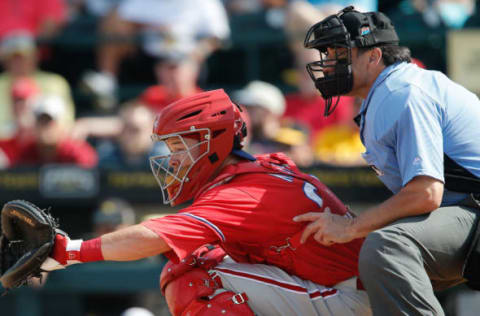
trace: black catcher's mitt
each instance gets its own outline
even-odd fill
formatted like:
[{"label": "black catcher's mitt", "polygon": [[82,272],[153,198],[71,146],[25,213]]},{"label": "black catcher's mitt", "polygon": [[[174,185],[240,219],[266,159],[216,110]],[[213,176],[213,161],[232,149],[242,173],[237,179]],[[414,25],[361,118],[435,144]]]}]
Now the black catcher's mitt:
[{"label": "black catcher's mitt", "polygon": [[14,200],[5,204],[1,212],[1,228],[2,234],[0,238],[0,270],[1,276],[0,281],[5,289],[9,289],[19,287],[27,283],[30,277],[40,277],[40,267],[49,255],[53,248],[56,232],[57,223],[51,216],[30,202],[21,200]]}]

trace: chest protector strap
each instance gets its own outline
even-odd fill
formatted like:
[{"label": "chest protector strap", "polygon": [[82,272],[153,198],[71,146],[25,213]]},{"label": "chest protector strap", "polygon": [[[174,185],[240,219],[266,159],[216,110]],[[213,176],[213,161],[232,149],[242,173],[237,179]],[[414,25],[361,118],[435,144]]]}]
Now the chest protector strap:
[{"label": "chest protector strap", "polygon": [[445,186],[448,190],[456,192],[473,193],[480,194],[480,179],[474,175],[468,170],[460,165],[448,156],[449,155],[444,154],[444,170]]},{"label": "chest protector strap", "polygon": [[[470,193],[470,194],[460,205],[480,210],[480,179],[474,175],[468,170],[460,165],[444,153],[444,168],[445,188],[451,191],[457,192]],[[477,220],[477,223],[474,229],[472,241],[468,251],[462,274],[467,281],[466,285],[475,290],[480,290],[480,220]]]},{"label": "chest protector strap", "polygon": [[218,177],[211,182],[200,189],[197,194],[196,198],[205,191],[213,187],[224,183],[236,176],[247,174],[260,173],[277,174],[295,178],[312,184],[321,192],[323,199],[331,202],[329,203],[336,208],[331,211],[342,216],[350,212],[348,210],[344,205],[332,191],[319,180],[316,177],[302,173],[291,159],[283,153],[275,153],[271,154],[268,154],[256,156],[256,161],[247,161],[227,166]]},{"label": "chest protector strap", "polygon": [[[472,233],[473,235],[471,243],[469,247],[463,269],[463,276],[467,281],[466,285],[472,289],[480,291],[480,221],[478,218]],[[480,213],[480,196],[476,196],[472,193],[469,197],[462,201],[460,205],[472,208],[476,208]]]}]

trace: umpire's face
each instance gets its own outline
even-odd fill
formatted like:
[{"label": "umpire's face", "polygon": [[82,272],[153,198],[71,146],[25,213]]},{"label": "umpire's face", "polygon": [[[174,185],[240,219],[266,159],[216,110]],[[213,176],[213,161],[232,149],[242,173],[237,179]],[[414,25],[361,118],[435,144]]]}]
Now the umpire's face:
[{"label": "umpire's face", "polygon": [[352,61],[353,83],[353,87],[351,91],[345,95],[359,97],[365,100],[371,87],[380,73],[385,67],[382,60],[382,53],[381,49],[377,47],[362,49],[356,48],[352,48]]},{"label": "umpire's face", "polygon": [[[351,56],[352,60],[351,64],[353,76],[353,86],[351,91],[344,95],[359,97],[365,99],[371,86],[378,75],[378,71],[379,63],[383,64],[381,60],[381,52],[380,48],[375,47],[367,49],[351,48]],[[329,61],[325,63],[327,67],[323,68],[323,75],[333,77],[335,69],[335,63],[339,60],[345,59],[348,53],[348,48],[332,48],[328,47],[324,55],[324,59]]]}]

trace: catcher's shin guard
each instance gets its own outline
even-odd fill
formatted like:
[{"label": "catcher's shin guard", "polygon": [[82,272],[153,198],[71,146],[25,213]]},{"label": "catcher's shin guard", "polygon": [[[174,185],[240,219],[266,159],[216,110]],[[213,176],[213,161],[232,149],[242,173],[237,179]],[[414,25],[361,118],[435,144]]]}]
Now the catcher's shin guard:
[{"label": "catcher's shin guard", "polygon": [[211,278],[207,271],[199,268],[195,268],[170,281],[163,290],[170,312],[175,316],[182,315],[189,305],[194,301],[198,299],[207,298],[211,295],[213,295],[215,291],[221,287],[220,283]]},{"label": "catcher's shin guard", "polygon": [[168,262],[163,269],[160,279],[160,287],[166,298],[166,301],[170,311],[174,316],[197,315],[221,315],[222,313],[228,315],[254,315],[246,303],[247,299],[246,293],[238,294],[229,291],[225,291],[220,294],[215,295],[216,291],[223,288],[219,276],[209,274],[208,271],[214,267],[223,260],[225,253],[222,249],[208,246],[201,249],[178,263]]},{"label": "catcher's shin guard", "polygon": [[200,248],[194,253],[185,258],[178,263],[174,263],[171,261],[167,262],[162,271],[160,279],[160,288],[164,294],[166,286],[173,280],[177,279],[185,273],[195,268],[200,268],[207,271],[215,266],[222,261],[226,254],[221,248],[208,245]]},{"label": "catcher's shin guard", "polygon": [[221,279],[217,276],[212,276],[206,271],[200,268],[195,268],[172,280],[165,286],[164,293],[169,310],[175,316],[187,316],[220,315],[245,316],[254,315],[247,303],[248,298],[245,293],[236,293],[229,291],[225,291],[219,294],[213,295],[217,290],[222,288]]}]

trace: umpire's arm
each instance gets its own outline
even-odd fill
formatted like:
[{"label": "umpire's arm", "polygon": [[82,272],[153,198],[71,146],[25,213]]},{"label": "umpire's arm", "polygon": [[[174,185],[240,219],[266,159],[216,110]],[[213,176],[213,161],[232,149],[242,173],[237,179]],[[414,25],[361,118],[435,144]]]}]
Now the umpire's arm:
[{"label": "umpire's arm", "polygon": [[358,216],[355,220],[352,228],[354,237],[363,237],[375,230],[383,227],[396,220],[406,217],[420,215],[434,211],[441,205],[443,194],[444,186],[443,182],[428,176],[417,176],[408,183],[396,194],[384,202],[377,206],[367,210]]},{"label": "umpire's arm", "polygon": [[327,212],[317,213],[312,212],[294,217],[294,221],[299,222],[311,222],[306,227],[302,235],[301,241],[305,242],[311,234],[321,244],[328,246],[334,243],[345,243],[357,238],[366,237],[370,232],[383,227],[394,221],[405,217],[419,215],[431,212],[440,206],[442,199],[444,186],[443,182],[428,176],[417,176],[408,183],[396,194],[384,202],[359,214],[356,218],[348,218]]}]

